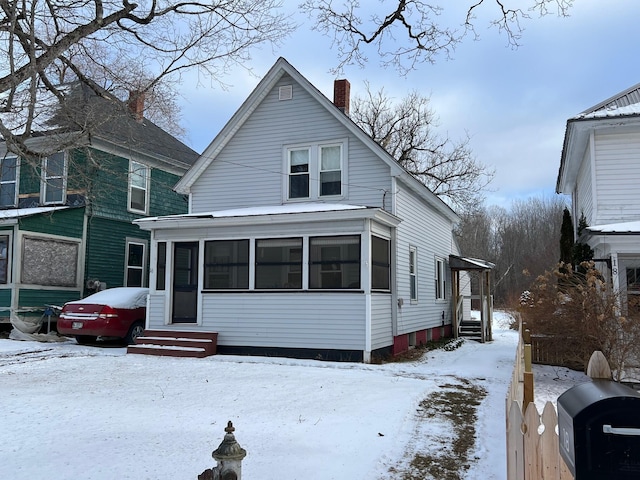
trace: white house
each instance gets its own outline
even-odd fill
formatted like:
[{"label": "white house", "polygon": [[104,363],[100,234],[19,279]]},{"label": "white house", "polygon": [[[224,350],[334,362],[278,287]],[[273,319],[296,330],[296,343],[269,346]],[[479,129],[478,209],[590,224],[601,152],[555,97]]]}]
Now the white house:
[{"label": "white house", "polygon": [[349,82],[338,79],[334,85],[334,103],[329,100],[283,58],[279,59],[175,188],[189,197],[190,214],[138,219],[135,223],[152,233],[152,260],[147,329],[156,332],[217,332],[218,352],[281,355],[362,361],[370,361],[372,354],[401,352],[416,344],[452,334],[450,254],[458,255],[451,230],[459,217],[441,200],[407,172],[349,118]]},{"label": "white house", "polygon": [[588,109],[567,121],[566,131],[556,189],[557,193],[571,195],[574,227],[576,231],[580,217],[584,216],[588,226],[581,239],[593,249],[596,264],[611,282],[615,291],[620,292],[624,300],[629,295],[640,294],[640,184],[640,83]]}]

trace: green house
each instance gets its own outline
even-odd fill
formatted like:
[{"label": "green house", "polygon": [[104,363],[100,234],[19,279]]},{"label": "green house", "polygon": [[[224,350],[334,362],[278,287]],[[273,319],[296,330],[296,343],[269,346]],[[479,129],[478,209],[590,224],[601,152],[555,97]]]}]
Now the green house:
[{"label": "green house", "polygon": [[143,116],[141,95],[128,104],[94,87],[76,82],[61,88],[65,98],[41,116],[28,144],[31,151],[40,153],[25,155],[14,154],[3,141],[0,145],[0,322],[8,322],[11,311],[21,316],[41,316],[47,305],[60,305],[83,297],[100,289],[121,286],[148,286],[149,232],[142,230],[132,221],[144,217],[188,212],[187,198],[171,189],[198,157],[197,153]]}]

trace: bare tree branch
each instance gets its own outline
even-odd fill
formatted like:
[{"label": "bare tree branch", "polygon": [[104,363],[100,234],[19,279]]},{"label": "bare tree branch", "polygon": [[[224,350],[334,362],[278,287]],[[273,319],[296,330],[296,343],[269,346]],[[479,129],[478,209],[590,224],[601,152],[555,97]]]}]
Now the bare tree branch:
[{"label": "bare tree branch", "polygon": [[441,56],[448,59],[469,31],[477,38],[475,27],[478,11],[484,7],[496,12],[489,24],[505,34],[509,45],[517,47],[523,31],[522,20],[530,18],[533,11],[542,16],[550,14],[554,11],[558,16],[567,16],[574,0],[528,0],[523,8],[523,0],[480,0],[468,3],[465,18],[448,26],[442,15],[447,7],[450,11],[454,7],[444,2],[417,0],[399,0],[383,3],[389,13],[381,15],[374,13],[363,19],[358,12],[371,11],[371,5],[361,6],[358,0],[348,0],[340,4],[334,0],[306,0],[301,7],[315,22],[315,29],[333,38],[333,45],[339,51],[339,62],[334,71],[339,72],[347,65],[353,64],[363,66],[368,62],[367,46],[374,46],[383,66],[391,66],[404,75],[421,63],[433,63]]},{"label": "bare tree branch", "polygon": [[[145,93],[149,99],[158,97],[171,107],[175,105],[175,86],[184,70],[194,68],[213,82],[220,83],[232,64],[245,64],[249,59],[253,48],[263,44],[276,44],[293,29],[284,14],[279,13],[280,0],[234,0],[186,1],[158,0],[136,3],[126,0],[85,0],[76,2],[65,0],[0,0],[0,42],[4,47],[0,52],[0,133],[11,147],[24,153],[30,151],[25,142],[42,127],[37,120],[39,112],[52,97],[63,100],[55,86],[61,82],[78,79],[91,86],[93,78],[98,86],[120,94],[129,91]],[[175,117],[168,123],[177,125]]]},{"label": "bare tree branch", "polygon": [[366,88],[366,98],[357,97],[353,100],[350,115],[353,121],[365,131],[409,172],[454,208],[461,210],[465,210],[481,202],[485,191],[494,174],[492,170],[476,160],[469,147],[469,138],[456,142],[447,137],[442,137],[437,134],[438,118],[430,106],[430,99],[412,91],[398,103],[394,103],[383,90],[373,93],[367,83]]}]

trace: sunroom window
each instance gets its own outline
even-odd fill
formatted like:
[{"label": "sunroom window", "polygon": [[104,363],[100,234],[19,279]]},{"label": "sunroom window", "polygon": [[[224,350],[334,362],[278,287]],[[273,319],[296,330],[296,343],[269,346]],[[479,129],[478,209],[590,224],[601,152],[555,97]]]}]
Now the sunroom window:
[{"label": "sunroom window", "polygon": [[315,237],[310,238],[309,247],[309,288],[314,289],[360,289],[360,236],[353,236]]},{"label": "sunroom window", "polygon": [[372,289],[379,290],[390,290],[390,241],[373,235],[371,239],[372,255]]},{"label": "sunroom window", "polygon": [[221,240],[219,241],[209,241],[205,242],[205,289],[248,289],[249,285],[249,240]]},{"label": "sunroom window", "polygon": [[256,240],[255,265],[255,289],[302,289],[302,238],[286,238],[284,239],[266,239]]}]

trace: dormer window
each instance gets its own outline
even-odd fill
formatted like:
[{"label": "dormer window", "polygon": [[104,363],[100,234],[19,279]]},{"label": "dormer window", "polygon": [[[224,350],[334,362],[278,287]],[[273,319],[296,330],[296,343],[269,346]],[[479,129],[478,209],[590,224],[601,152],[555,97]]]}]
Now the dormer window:
[{"label": "dormer window", "polygon": [[18,160],[16,156],[8,156],[0,159],[0,207],[16,207],[17,187],[17,180]]},{"label": "dormer window", "polygon": [[66,202],[66,189],[67,157],[65,152],[58,152],[43,159],[42,164],[42,169],[41,202],[46,205],[55,204],[61,204]]},{"label": "dormer window", "polygon": [[301,200],[305,199],[312,200],[338,198],[343,198],[346,194],[345,189],[346,167],[343,154],[346,150],[346,140],[339,142],[323,143],[286,147],[287,182],[285,186],[286,192],[285,200]]}]

